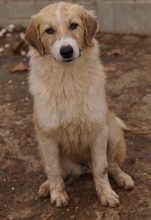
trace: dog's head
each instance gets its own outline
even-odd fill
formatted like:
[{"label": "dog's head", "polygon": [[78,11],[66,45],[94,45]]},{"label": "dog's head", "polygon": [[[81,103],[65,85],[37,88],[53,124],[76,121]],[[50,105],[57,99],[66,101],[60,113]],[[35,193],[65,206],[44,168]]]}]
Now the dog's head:
[{"label": "dog's head", "polygon": [[83,9],[83,7],[73,4],[65,3],[61,2],[63,3],[58,3],[50,5],[43,9],[36,15],[32,17],[29,25],[26,32],[25,37],[27,43],[31,46],[38,51],[38,53],[42,56],[46,54],[51,54],[56,61],[61,62],[69,62],[79,57],[80,57],[81,51],[86,47],[91,47],[93,44],[93,38],[98,30],[99,26],[98,22],[92,12],[89,12]]}]

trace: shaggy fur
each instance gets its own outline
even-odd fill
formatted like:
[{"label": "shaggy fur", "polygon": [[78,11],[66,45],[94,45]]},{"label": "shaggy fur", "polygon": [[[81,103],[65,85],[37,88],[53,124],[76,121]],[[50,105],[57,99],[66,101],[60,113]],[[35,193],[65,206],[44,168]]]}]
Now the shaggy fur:
[{"label": "shaggy fur", "polygon": [[124,161],[126,149],[122,130],[119,125],[125,126],[121,119],[116,119],[114,114],[109,111],[107,106],[104,88],[105,84],[105,75],[102,64],[100,63],[99,50],[98,44],[94,37],[99,27],[98,22],[92,12],[86,11],[81,7],[77,5],[66,3],[59,3],[50,5],[31,18],[31,21],[26,33],[25,38],[27,42],[31,47],[29,52],[31,69],[29,77],[30,90],[34,98],[34,119],[40,146],[43,157],[48,180],[42,184],[39,190],[39,195],[44,197],[50,194],[51,198],[51,203],[59,207],[68,205],[68,196],[65,189],[64,179],[69,175],[78,176],[87,173],[93,173],[97,193],[101,204],[105,206],[116,207],[119,203],[118,195],[111,189],[108,178],[108,173],[117,182],[118,186],[128,189],[133,188],[134,184],[132,178],[122,171],[118,165]]}]

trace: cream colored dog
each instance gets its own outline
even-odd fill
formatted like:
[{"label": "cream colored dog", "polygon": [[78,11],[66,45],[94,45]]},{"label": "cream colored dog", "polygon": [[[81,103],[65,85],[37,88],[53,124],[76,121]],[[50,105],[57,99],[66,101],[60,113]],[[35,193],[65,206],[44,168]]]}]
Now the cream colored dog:
[{"label": "cream colored dog", "polygon": [[109,112],[106,101],[104,88],[105,82],[105,74],[102,66],[100,62],[99,51],[99,46],[94,37],[99,28],[99,24],[92,12],[86,11],[81,7],[77,5],[60,2],[62,3],[53,4],[41,10],[37,15],[33,16],[25,36],[27,43],[31,46],[30,53],[30,60],[31,70],[29,78],[30,90],[34,98],[34,118],[40,145],[45,165],[48,180],[43,183],[39,190],[39,195],[44,197],[50,194],[51,198],[51,203],[59,207],[68,205],[68,196],[66,192],[64,180],[68,175],[77,176],[82,174],[92,172],[94,179],[97,193],[102,205],[106,206],[115,207],[120,204],[118,196],[111,188],[108,178],[108,173],[115,180],[119,187],[123,187],[127,189],[133,188],[134,184],[132,178],[122,171],[118,165],[124,161],[126,149],[122,130],[120,127],[125,126],[120,119],[116,119],[113,113]]}]

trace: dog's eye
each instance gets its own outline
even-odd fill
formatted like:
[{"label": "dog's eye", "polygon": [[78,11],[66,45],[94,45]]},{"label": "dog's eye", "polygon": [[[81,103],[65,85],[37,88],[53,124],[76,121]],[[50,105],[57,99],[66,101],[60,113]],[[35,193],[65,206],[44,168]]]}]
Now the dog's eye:
[{"label": "dog's eye", "polygon": [[73,30],[77,28],[78,24],[73,23],[70,25],[70,29]]},{"label": "dog's eye", "polygon": [[45,31],[45,32],[49,34],[53,34],[54,32],[55,31],[51,28],[50,28]]}]

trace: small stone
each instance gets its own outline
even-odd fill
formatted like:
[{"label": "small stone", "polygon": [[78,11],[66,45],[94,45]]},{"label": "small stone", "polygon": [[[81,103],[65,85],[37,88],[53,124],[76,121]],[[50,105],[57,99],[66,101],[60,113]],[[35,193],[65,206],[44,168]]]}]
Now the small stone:
[{"label": "small stone", "polygon": [[[22,52],[20,52],[22,56],[26,56],[26,51],[22,50],[20,51]],[[25,58],[22,59],[24,62],[28,60]]]},{"label": "small stone", "polygon": [[8,82],[9,84],[13,84],[11,83],[14,81],[10,80]]},{"label": "small stone", "polygon": [[10,47],[10,43],[9,45],[8,43],[3,46],[6,48]]},{"label": "small stone", "polygon": [[10,220],[14,218],[10,215],[8,215],[8,219],[10,219]]},{"label": "small stone", "polygon": [[7,29],[10,33],[11,32],[14,30],[15,26],[14,24],[10,24]]},{"label": "small stone", "polygon": [[3,37],[7,30],[5,29],[7,28],[2,28],[4,29],[1,29],[0,33],[0,37]]},{"label": "small stone", "polygon": [[24,39],[25,37],[24,38],[25,34],[21,32],[20,34],[19,34],[21,39]]},{"label": "small stone", "polygon": [[0,53],[4,51],[4,49],[2,48],[0,48]]},{"label": "small stone", "polygon": [[16,188],[12,187],[11,190],[14,190]]}]

